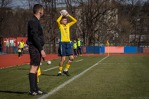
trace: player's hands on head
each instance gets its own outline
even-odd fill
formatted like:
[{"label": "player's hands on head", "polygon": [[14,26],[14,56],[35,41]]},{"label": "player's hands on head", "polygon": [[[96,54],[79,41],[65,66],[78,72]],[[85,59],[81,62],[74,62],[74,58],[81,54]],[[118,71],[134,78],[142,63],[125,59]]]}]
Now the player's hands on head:
[{"label": "player's hands on head", "polygon": [[46,54],[44,50],[41,50],[41,54],[44,59],[46,56]]},{"label": "player's hands on head", "polygon": [[61,16],[63,16],[62,12],[60,12]]},{"label": "player's hands on head", "polygon": [[68,17],[71,15],[68,13],[65,15]]},{"label": "player's hands on head", "polygon": [[69,12],[68,14],[67,10],[61,10],[60,12],[61,16],[69,16]]},{"label": "player's hands on head", "polygon": [[61,15],[64,16],[69,17],[71,15],[68,13],[65,15]]}]

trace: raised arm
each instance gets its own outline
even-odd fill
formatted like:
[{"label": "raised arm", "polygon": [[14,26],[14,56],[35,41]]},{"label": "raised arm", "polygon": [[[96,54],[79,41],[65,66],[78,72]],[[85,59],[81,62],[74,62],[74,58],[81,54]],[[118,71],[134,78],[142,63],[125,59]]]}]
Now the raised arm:
[{"label": "raised arm", "polygon": [[60,22],[62,18],[62,14],[57,20],[58,25],[59,27],[61,23]]},{"label": "raised arm", "polygon": [[68,16],[72,21],[68,24],[71,26],[77,22],[77,19],[76,19],[70,15]]}]

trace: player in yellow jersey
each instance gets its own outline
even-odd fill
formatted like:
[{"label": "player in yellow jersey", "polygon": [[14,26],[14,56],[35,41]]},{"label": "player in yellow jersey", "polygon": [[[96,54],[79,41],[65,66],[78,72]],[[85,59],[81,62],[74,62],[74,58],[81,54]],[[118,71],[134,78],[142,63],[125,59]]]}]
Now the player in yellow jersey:
[{"label": "player in yellow jersey", "polygon": [[[68,69],[70,68],[70,64],[71,64],[74,58],[73,55],[73,51],[71,42],[70,37],[70,27],[76,23],[77,21],[77,20],[67,13],[67,15],[63,16],[65,15],[61,15],[57,20],[58,26],[60,30],[60,35],[61,39],[59,43],[58,55],[61,56],[61,60],[59,64],[59,71],[57,76],[61,76],[62,74],[62,70],[65,75],[69,76]],[[63,65],[65,61],[66,57],[67,55],[69,58],[69,59],[64,70],[63,69]],[[68,22],[67,18],[69,18],[73,21],[69,22]]]}]

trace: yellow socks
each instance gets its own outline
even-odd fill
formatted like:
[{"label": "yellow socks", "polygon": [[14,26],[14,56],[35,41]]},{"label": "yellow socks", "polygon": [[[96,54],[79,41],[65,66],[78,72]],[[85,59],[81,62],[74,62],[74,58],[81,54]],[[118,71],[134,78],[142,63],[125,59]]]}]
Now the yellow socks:
[{"label": "yellow socks", "polygon": [[66,64],[65,70],[63,71],[68,71],[69,67],[70,69],[70,64]]},{"label": "yellow socks", "polygon": [[63,67],[61,66],[59,66],[59,73],[63,73],[62,72]]},{"label": "yellow socks", "polygon": [[[68,71],[69,67],[70,69],[70,64],[66,64],[65,70],[63,71]],[[59,72],[57,73],[62,73],[63,67],[61,66],[59,66]]]}]

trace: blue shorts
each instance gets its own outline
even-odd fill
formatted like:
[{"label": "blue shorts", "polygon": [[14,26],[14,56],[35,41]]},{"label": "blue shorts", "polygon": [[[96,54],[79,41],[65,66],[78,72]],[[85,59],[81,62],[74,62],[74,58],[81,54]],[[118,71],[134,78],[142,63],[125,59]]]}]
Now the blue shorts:
[{"label": "blue shorts", "polygon": [[60,56],[68,56],[73,55],[72,45],[71,42],[61,42],[59,43],[58,54]]}]

